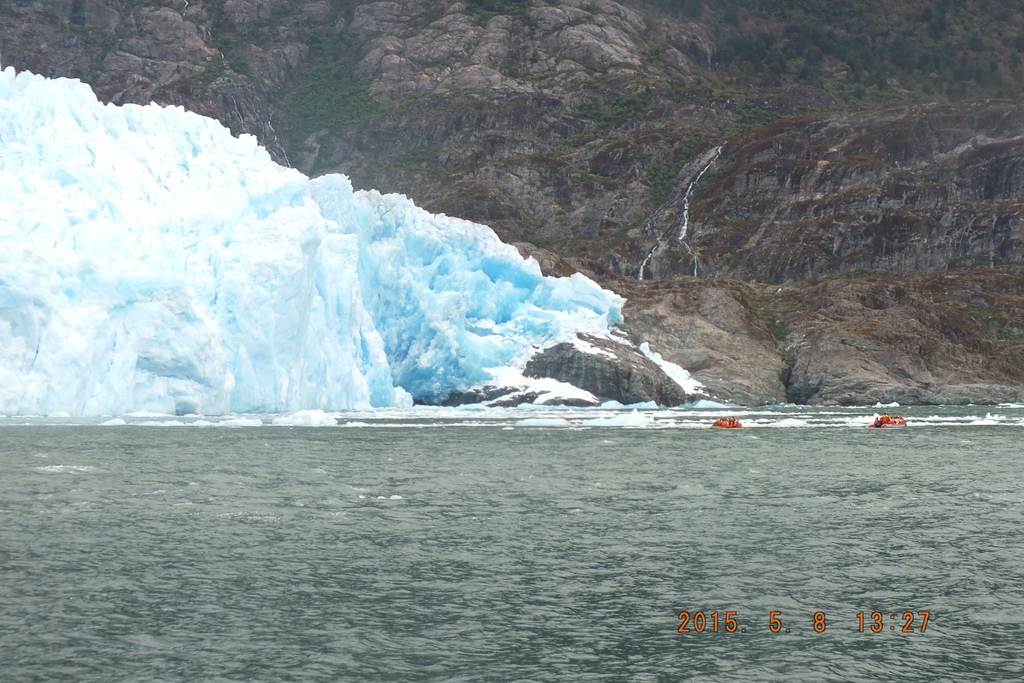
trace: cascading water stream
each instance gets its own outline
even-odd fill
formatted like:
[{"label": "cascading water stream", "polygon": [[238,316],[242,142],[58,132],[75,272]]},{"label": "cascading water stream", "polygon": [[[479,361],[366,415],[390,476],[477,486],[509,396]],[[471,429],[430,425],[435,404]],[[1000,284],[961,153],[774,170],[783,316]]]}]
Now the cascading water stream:
[{"label": "cascading water stream", "polygon": [[680,232],[679,239],[682,242],[685,238],[688,230],[689,212],[689,208],[692,197],[696,187],[704,174],[708,171],[718,158],[721,152],[721,147],[718,147],[710,161],[701,169],[688,186],[683,199],[683,221]]},{"label": "cascading water stream", "polygon": [[[704,174],[710,169],[721,154],[722,147],[718,146],[715,150],[709,161],[705,164],[688,185],[683,195],[682,206],[683,221],[678,239],[683,245],[694,260],[694,276],[697,276],[697,259],[690,246],[685,239],[688,231],[689,215],[689,206],[696,188]],[[637,281],[644,281],[644,273],[648,264],[664,244],[665,236],[661,236],[643,260],[637,274]],[[665,206],[650,218],[645,234],[651,234],[651,224],[660,211],[664,211]]]},{"label": "cascading water stream", "polygon": [[710,160],[697,174],[692,180],[684,194],[682,211],[683,215],[683,220],[678,239],[684,246],[692,258],[694,263],[693,276],[697,278],[698,262],[697,258],[690,245],[686,240],[688,229],[690,203],[696,188],[704,174],[711,168],[721,153],[722,146],[718,146],[715,150],[714,154]]},{"label": "cascading water stream", "polygon": [[652,248],[642,262],[639,269],[637,277],[638,281],[643,281],[644,277],[644,271],[647,265],[661,246],[660,242]]}]

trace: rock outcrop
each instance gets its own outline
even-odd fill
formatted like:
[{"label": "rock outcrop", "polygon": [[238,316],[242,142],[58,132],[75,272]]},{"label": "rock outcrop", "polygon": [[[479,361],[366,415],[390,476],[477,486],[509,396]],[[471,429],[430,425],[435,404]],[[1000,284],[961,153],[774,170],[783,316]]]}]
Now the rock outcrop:
[{"label": "rock outcrop", "polygon": [[905,404],[991,404],[1024,400],[1024,276],[991,270],[978,270],[925,274],[813,280],[779,286],[723,280],[685,281],[679,284],[625,285],[618,292],[629,297],[625,325],[635,342],[646,341],[665,358],[686,368],[717,399],[744,404],[793,403],[824,405],[869,405],[896,401]]},{"label": "rock outcrop", "polygon": [[[627,339],[620,339],[581,335],[572,342],[561,343],[538,352],[528,362],[523,373],[525,381],[521,386],[514,384],[504,386],[488,385],[448,396],[442,405],[451,406],[480,403],[490,406],[514,406],[523,403],[585,407],[597,406],[609,401],[616,401],[624,405],[653,402],[663,406],[678,406],[708,397],[700,392],[689,393]],[[530,384],[530,380],[555,380],[547,392],[543,384]],[[557,384],[570,385],[580,391],[560,392]]]},{"label": "rock outcrop", "polygon": [[639,343],[646,342],[665,359],[687,369],[693,377],[701,382],[712,397],[729,402],[747,405],[786,403],[786,384],[789,368],[778,347],[778,340],[763,322],[755,317],[750,308],[752,302],[760,296],[759,288],[737,284],[704,286],[696,281],[667,289],[634,288],[624,311],[628,333]]},{"label": "rock outcrop", "polygon": [[652,401],[663,406],[673,406],[685,404],[707,396],[700,394],[689,394],[655,363],[630,344],[581,334],[583,344],[563,343],[549,348],[536,355],[527,363],[524,373],[527,377],[556,379],[587,391],[603,400],[614,400],[626,405]]}]

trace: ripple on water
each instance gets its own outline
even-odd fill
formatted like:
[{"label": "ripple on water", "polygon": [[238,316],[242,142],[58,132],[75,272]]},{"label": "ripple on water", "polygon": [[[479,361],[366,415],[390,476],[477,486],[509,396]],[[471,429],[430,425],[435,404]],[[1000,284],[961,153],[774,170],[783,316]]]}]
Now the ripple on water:
[{"label": "ripple on water", "polygon": [[[1024,477],[1012,428],[962,424],[981,415],[883,435],[867,429],[754,429],[738,439],[705,429],[595,429],[446,427],[437,429],[242,427],[222,430],[132,426],[3,428],[6,475],[0,482],[4,521],[0,528],[0,665],[9,679],[258,680],[673,680],[683,675],[699,681],[1008,680],[1024,679],[1024,518]],[[679,633],[679,612],[718,614],[720,631]],[[724,632],[727,611],[747,633]],[[915,633],[901,632],[906,611],[915,614]],[[781,633],[769,631],[770,613],[780,611]],[[815,612],[827,615],[824,633],[813,630]],[[873,612],[882,613],[882,632],[869,629]],[[927,633],[919,633],[920,612],[931,612]],[[858,612],[868,616],[865,632],[858,631]]]}]

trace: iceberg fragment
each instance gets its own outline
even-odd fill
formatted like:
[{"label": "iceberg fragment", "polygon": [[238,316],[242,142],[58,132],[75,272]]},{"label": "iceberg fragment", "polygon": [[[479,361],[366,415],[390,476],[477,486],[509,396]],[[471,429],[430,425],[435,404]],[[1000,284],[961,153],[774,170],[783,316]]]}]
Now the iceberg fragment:
[{"label": "iceberg fragment", "polygon": [[336,174],[314,179],[275,164],[251,136],[234,137],[218,123],[175,107],[101,105],[87,85],[64,79],[52,80],[7,68],[0,79],[0,414],[118,415],[138,411],[180,415],[349,409],[409,405],[413,399],[435,400],[488,380],[497,369],[521,366],[534,350],[569,340],[578,332],[602,333],[621,320],[622,299],[584,277],[548,278],[484,226],[423,211],[405,197],[353,190],[347,178]]}]

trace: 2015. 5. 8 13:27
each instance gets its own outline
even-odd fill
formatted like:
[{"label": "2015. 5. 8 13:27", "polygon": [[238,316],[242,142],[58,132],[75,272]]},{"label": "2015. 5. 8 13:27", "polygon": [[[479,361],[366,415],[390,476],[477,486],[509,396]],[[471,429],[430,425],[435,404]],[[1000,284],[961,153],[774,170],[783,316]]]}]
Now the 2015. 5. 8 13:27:
[{"label": "2015. 5. 8 13:27", "polygon": [[[717,633],[721,632],[734,633],[746,633],[749,625],[753,631],[761,630],[763,622],[759,621],[757,628],[750,624],[740,625],[737,611],[713,612],[709,614],[702,611],[690,612],[684,611],[678,613],[679,625],[677,629],[678,633]],[[897,622],[897,614],[890,614],[887,621],[883,612],[861,612],[857,614],[858,631],[862,633],[868,631],[877,633],[887,630],[903,633],[925,633],[931,615],[930,611],[904,612],[898,618],[903,623]],[[828,627],[829,621],[824,611],[814,612],[810,618],[786,619],[787,623],[783,624],[783,613],[779,611],[771,611],[768,616],[766,629],[773,633],[787,633],[811,630],[817,633],[824,633]],[[840,623],[845,625],[850,623],[844,619]],[[914,628],[918,622],[920,628]]]},{"label": "2015. 5. 8 13:27", "polygon": [[[866,620],[870,620],[871,622],[868,627],[872,632],[882,632],[885,628],[885,621],[883,613],[879,612],[873,612],[869,615],[863,612],[857,614],[859,626],[859,632],[864,632]],[[905,622],[899,630],[906,633],[915,632],[914,625],[915,618],[915,612],[903,612],[900,618]],[[930,612],[924,611],[916,612],[922,619],[919,632],[924,633],[927,627],[930,616]],[[898,624],[890,624],[889,630],[895,631]],[[896,620],[896,614],[889,615],[889,620]]]}]

